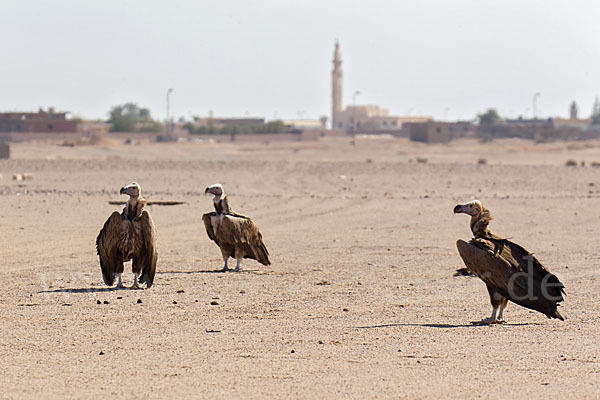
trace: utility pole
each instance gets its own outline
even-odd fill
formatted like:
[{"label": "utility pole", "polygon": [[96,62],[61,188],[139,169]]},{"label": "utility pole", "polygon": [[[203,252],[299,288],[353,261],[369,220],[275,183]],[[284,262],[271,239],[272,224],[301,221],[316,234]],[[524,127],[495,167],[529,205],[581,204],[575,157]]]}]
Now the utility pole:
[{"label": "utility pole", "polygon": [[533,97],[532,102],[533,118],[537,120],[537,99],[539,98],[540,94],[539,92],[536,92]]},{"label": "utility pole", "polygon": [[352,120],[352,128],[353,136],[355,135],[356,129],[356,97],[361,94],[360,91],[355,91],[353,94],[353,101]]},{"label": "utility pole", "polygon": [[169,136],[171,132],[170,125],[170,95],[173,91],[174,90],[170,87],[167,91],[166,96],[166,135]]}]

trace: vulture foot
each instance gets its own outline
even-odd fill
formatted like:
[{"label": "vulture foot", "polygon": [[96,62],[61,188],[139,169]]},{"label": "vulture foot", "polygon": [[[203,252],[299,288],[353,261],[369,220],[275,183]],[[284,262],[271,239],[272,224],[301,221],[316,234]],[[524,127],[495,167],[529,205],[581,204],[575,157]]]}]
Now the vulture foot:
[{"label": "vulture foot", "polygon": [[507,323],[503,320],[497,319],[486,318],[479,321],[471,321],[471,324],[474,325],[487,325],[498,324],[502,324]]}]

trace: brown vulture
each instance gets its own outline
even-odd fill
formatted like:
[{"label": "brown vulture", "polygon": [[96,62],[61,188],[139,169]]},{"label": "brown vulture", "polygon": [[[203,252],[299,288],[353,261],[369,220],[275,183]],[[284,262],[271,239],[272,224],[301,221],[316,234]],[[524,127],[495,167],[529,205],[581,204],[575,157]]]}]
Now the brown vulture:
[{"label": "brown vulture", "polygon": [[118,281],[117,288],[123,288],[121,277],[124,270],[123,263],[132,260],[132,271],[134,275],[134,281],[132,288],[139,289],[138,276],[140,285],[144,283],[148,289],[152,286],[155,274],[157,259],[156,232],[150,213],[143,209],[147,201],[141,197],[141,186],[134,182],[120,189],[120,194],[126,194],[130,196],[122,213],[114,212],[105,223],[96,240],[96,246],[100,261],[103,279],[106,285],[112,286],[116,277]]},{"label": "brown vulture", "polygon": [[557,307],[563,300],[564,286],[555,275],[548,271],[538,260],[534,255],[519,245],[494,234],[489,230],[488,225],[492,218],[489,210],[485,209],[480,201],[475,200],[466,204],[455,206],[454,213],[464,213],[471,216],[470,228],[474,236],[468,243],[462,240],[457,241],[458,251],[466,266],[466,270],[483,280],[487,287],[493,309],[491,317],[480,321],[484,323],[501,323],[503,312],[509,300],[522,306],[542,313],[548,317],[564,320],[563,316],[558,312]]},{"label": "brown vulture", "polygon": [[228,199],[224,192],[222,185],[215,184],[205,189],[205,194],[214,194],[213,203],[216,211],[204,214],[202,218],[208,235],[219,247],[223,256],[224,264],[223,271],[229,270],[228,265],[228,261],[229,257],[234,257],[237,261],[235,270],[237,273],[240,269],[240,263],[243,258],[249,258],[254,259],[262,264],[267,266],[271,264],[269,257],[269,253],[262,240],[262,236],[257,225],[248,217],[237,213],[231,210],[229,206]]}]

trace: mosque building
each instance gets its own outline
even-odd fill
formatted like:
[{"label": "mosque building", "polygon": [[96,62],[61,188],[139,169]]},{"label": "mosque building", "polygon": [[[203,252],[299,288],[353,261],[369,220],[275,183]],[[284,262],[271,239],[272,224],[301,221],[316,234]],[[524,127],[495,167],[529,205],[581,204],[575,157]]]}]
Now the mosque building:
[{"label": "mosque building", "polygon": [[339,42],[336,40],[333,59],[333,68],[331,77],[332,87],[332,110],[331,119],[332,123],[331,128],[334,130],[341,130],[350,133],[369,133],[401,131],[403,124],[410,123],[427,122],[432,120],[432,117],[424,116],[397,116],[389,115],[389,111],[376,105],[358,105],[354,104],[349,106],[343,107],[343,75],[341,54]]}]

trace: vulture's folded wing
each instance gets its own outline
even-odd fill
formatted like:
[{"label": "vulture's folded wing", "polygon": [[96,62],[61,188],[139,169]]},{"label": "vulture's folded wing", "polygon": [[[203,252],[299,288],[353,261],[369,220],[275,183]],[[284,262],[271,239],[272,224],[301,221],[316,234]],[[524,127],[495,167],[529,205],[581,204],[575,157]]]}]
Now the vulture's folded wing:
[{"label": "vulture's folded wing", "polygon": [[118,270],[122,270],[123,258],[118,249],[118,243],[120,236],[122,217],[118,212],[113,212],[104,225],[96,239],[96,245],[97,253],[99,256],[103,279],[106,285],[112,286],[114,282],[114,273]]},{"label": "vulture's folded wing", "polygon": [[[556,277],[547,271],[532,254],[521,247],[507,240],[483,239],[472,239],[469,243],[461,240],[457,241],[457,247],[465,265],[489,286],[493,288],[505,297],[520,305],[544,313],[547,317],[563,319],[557,310],[557,304],[563,300],[561,293],[563,287]],[[542,275],[540,271],[546,271]]]},{"label": "vulture's folded wing", "polygon": [[214,228],[212,224],[212,220],[211,217],[215,217],[218,215],[214,212],[210,212],[212,213],[205,213],[202,217],[205,227],[207,233],[210,239],[214,241],[217,245],[219,245],[218,241],[216,237]]},{"label": "vulture's folded wing", "polygon": [[270,265],[269,253],[262,240],[262,236],[257,225],[248,217],[238,214],[233,215],[224,215],[216,235],[220,241],[225,239],[235,245],[242,246],[246,255],[245,258],[251,258],[256,260],[264,265]]},{"label": "vulture's folded wing", "polygon": [[140,224],[142,235],[143,244],[141,248],[142,254],[134,258],[133,263],[141,263],[142,275],[140,279],[140,283],[145,283],[148,289],[152,286],[156,271],[157,257],[156,230],[149,212],[143,210],[139,218],[134,221],[135,224]]}]

